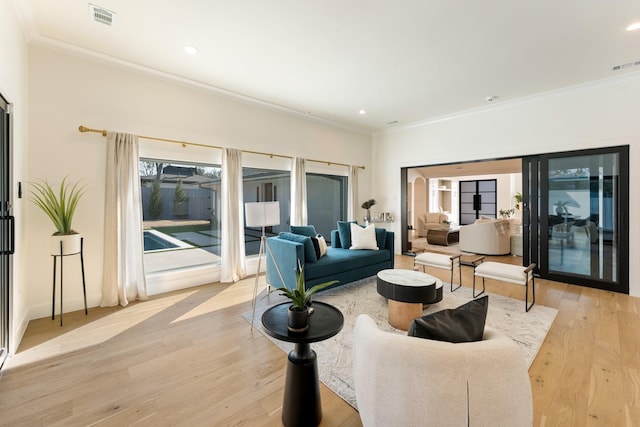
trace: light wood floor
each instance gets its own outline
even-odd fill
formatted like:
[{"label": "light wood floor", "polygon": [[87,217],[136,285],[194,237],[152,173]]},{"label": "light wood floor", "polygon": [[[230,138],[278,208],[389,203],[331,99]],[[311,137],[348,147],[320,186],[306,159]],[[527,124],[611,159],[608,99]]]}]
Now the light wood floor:
[{"label": "light wood floor", "polygon": [[[157,296],[148,301],[114,309],[92,308],[87,318],[80,312],[66,314],[62,329],[57,320],[41,319],[31,322],[17,355],[9,361],[0,378],[0,425],[27,426],[97,425],[280,426],[286,355],[241,318],[240,314],[249,310],[254,280],[248,279],[235,284],[213,284]],[[560,311],[530,371],[534,400],[535,426],[640,426],[640,299],[556,282],[537,280],[537,304],[555,307]],[[321,384],[324,426],[361,426],[357,412]],[[488,291],[523,299],[523,287],[487,281]],[[396,268],[412,268],[413,257],[396,256]],[[464,284],[471,284],[471,269],[463,268]],[[495,257],[500,262],[518,262],[516,257]],[[431,273],[447,281],[447,272],[435,270]]]}]

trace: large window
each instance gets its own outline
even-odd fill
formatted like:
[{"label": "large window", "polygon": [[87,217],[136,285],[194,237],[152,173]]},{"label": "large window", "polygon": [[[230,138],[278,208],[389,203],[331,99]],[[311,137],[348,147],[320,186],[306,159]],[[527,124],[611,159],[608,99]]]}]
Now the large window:
[{"label": "large window", "polygon": [[[189,268],[220,265],[222,236],[220,211],[221,203],[221,165],[214,165],[144,158],[140,162],[140,173],[144,234],[144,260],[147,277]],[[336,222],[346,218],[347,176],[307,173],[308,223],[315,225],[317,231],[330,241],[330,231],[336,228]],[[279,226],[266,227],[267,237],[276,235],[282,231],[289,231],[290,221],[290,171],[243,167],[243,202],[279,201],[281,217]],[[261,229],[245,228],[245,252],[248,258],[257,255],[259,251]]]},{"label": "large window", "polygon": [[145,266],[147,275],[163,271],[205,265],[220,264],[220,182],[221,168],[216,165],[191,164],[149,159],[141,159],[140,164],[141,187],[144,233]]},{"label": "large window", "polygon": [[330,232],[337,228],[337,221],[346,219],[347,215],[347,196],[348,180],[346,176],[307,173],[306,179],[307,185],[307,193],[308,223],[314,225],[318,233],[324,236],[329,243],[331,237]]},{"label": "large window", "polygon": [[[308,224],[314,225],[318,233],[323,235],[329,243],[331,237],[330,232],[337,227],[337,221],[346,219],[347,193],[347,176],[311,173],[306,173],[307,193]],[[280,226],[267,227],[265,231],[268,237],[283,231],[289,231],[291,206],[290,195],[291,191],[289,171],[248,168],[243,168],[244,191],[244,202],[280,201]],[[245,228],[245,246],[247,255],[257,255],[259,248],[261,229]]]},{"label": "large window", "polygon": [[[243,194],[244,202],[263,202],[278,201],[280,204],[280,225],[267,227],[265,229],[265,233],[268,237],[276,235],[281,231],[289,231],[290,193],[290,171],[250,168],[243,168],[243,169]],[[245,228],[245,252],[247,256],[257,255],[259,251],[261,228]]]}]

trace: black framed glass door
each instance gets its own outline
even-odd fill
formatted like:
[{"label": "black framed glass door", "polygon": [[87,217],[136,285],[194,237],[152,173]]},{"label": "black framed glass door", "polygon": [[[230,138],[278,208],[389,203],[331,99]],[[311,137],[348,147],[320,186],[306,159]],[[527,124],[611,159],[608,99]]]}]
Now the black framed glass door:
[{"label": "black framed glass door", "polygon": [[628,234],[629,156],[629,146],[530,156],[523,159],[523,196],[525,200],[523,213],[524,229],[529,239],[524,245],[526,266],[529,262],[536,262],[540,277],[629,294],[628,258],[629,238]]},{"label": "black framed glass door", "polygon": [[459,181],[459,213],[460,211],[459,222],[460,226],[474,223],[481,215],[495,218],[497,213],[496,201],[497,183],[497,179],[490,179],[486,180],[481,180]]},{"label": "black framed glass door", "polygon": [[0,368],[8,355],[9,339],[9,306],[10,272],[11,255],[14,250],[14,219],[11,215],[10,196],[10,106],[0,94]]}]

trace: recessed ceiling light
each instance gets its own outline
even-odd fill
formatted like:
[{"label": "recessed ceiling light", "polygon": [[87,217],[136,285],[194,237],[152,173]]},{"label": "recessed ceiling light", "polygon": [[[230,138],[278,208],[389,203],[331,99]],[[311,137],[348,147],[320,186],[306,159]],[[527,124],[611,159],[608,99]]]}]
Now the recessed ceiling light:
[{"label": "recessed ceiling light", "polygon": [[185,52],[192,55],[197,53],[197,49],[194,46],[190,45],[185,45],[183,48]]},{"label": "recessed ceiling light", "polygon": [[488,96],[484,99],[488,102],[491,102],[498,98],[498,96]]},{"label": "recessed ceiling light", "polygon": [[361,115],[365,115],[366,113],[367,112],[363,109],[361,109],[360,111],[359,109],[359,114]]},{"label": "recessed ceiling light", "polygon": [[640,22],[636,22],[631,24],[626,28],[626,31],[634,31],[640,29]]}]

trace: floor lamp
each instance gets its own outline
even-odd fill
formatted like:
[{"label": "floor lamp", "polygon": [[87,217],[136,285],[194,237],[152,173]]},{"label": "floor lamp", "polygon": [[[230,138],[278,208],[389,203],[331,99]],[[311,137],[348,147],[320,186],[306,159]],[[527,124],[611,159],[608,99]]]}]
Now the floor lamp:
[{"label": "floor lamp", "polygon": [[[265,250],[270,250],[266,239],[265,226],[275,226],[280,224],[280,215],[279,202],[274,202],[251,202],[245,203],[245,222],[247,227],[261,227],[260,247],[258,257],[258,263],[254,288],[252,307],[251,328],[253,328],[253,323],[254,319],[261,262],[263,255],[265,255]],[[275,264],[278,274],[282,277],[277,264]]]}]

